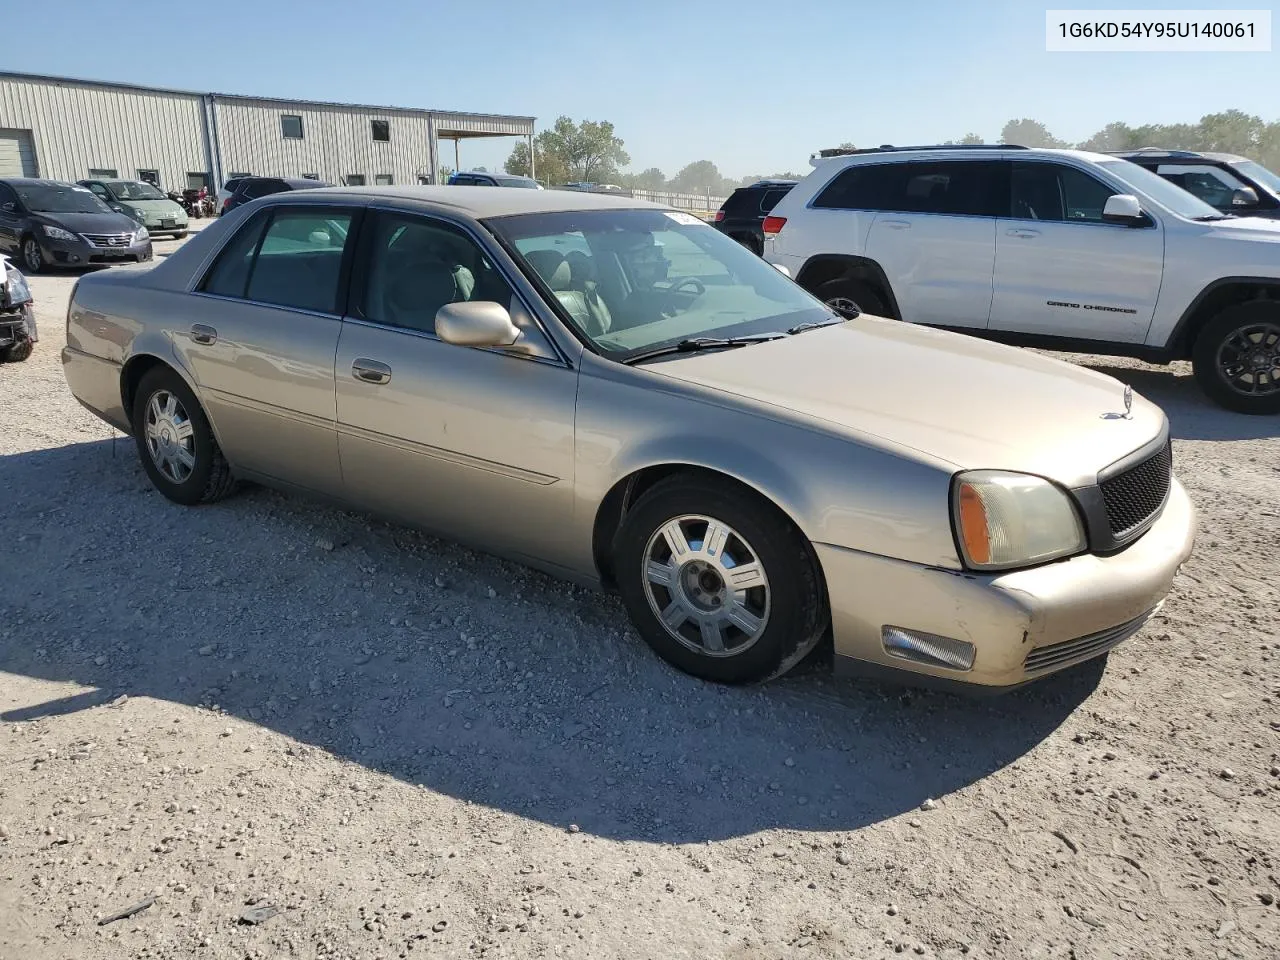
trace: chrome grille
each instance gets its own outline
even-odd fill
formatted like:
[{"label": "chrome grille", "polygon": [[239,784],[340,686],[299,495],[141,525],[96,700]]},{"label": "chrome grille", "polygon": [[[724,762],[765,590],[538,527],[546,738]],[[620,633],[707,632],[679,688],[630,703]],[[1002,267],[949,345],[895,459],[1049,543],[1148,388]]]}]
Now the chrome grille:
[{"label": "chrome grille", "polygon": [[94,246],[104,248],[126,247],[131,244],[133,235],[128,233],[121,234],[81,234],[84,239]]},{"label": "chrome grille", "polygon": [[1115,647],[1138,631],[1157,610],[1158,606],[1145,612],[1132,620],[1111,628],[1081,637],[1033,649],[1024,660],[1024,668],[1027,673],[1037,673],[1058,668],[1099,655]]},{"label": "chrome grille", "polygon": [[1172,470],[1172,455],[1171,444],[1167,442],[1162,448],[1142,462],[1101,482],[1100,487],[1110,528],[1114,538],[1118,541],[1147,522],[1163,505],[1170,489]]}]

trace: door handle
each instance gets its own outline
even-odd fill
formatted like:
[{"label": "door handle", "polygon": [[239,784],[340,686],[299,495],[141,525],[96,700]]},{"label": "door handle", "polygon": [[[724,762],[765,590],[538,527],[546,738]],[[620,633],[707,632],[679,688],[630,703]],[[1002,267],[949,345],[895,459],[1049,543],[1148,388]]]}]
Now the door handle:
[{"label": "door handle", "polygon": [[216,329],[210,326],[196,323],[192,325],[189,332],[190,339],[197,344],[213,344],[217,339],[218,335]]},{"label": "door handle", "polygon": [[1011,237],[1022,238],[1033,238],[1040,235],[1040,231],[1031,229],[1021,228],[1011,228],[1006,231],[1007,235]]},{"label": "door handle", "polygon": [[909,229],[911,225],[908,221],[897,219],[878,220],[876,225],[881,225],[895,229]]},{"label": "door handle", "polygon": [[386,364],[366,358],[357,358],[352,364],[352,374],[355,379],[372,384],[386,384],[391,378],[391,368]]}]

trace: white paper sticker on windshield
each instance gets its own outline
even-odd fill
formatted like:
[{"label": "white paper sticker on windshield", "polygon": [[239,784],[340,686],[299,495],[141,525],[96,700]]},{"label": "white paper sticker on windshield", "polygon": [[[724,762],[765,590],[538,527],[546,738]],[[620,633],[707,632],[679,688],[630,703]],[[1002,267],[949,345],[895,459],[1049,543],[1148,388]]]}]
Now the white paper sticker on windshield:
[{"label": "white paper sticker on windshield", "polygon": [[666,211],[666,216],[677,223],[684,225],[696,225],[704,223],[700,219],[687,213],[681,212]]}]

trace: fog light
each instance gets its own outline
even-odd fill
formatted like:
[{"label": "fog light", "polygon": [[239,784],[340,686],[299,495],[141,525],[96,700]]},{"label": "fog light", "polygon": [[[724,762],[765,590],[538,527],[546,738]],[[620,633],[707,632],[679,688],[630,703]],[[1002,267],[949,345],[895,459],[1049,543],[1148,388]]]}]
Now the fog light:
[{"label": "fog light", "polygon": [[976,653],[974,645],[968,642],[942,636],[887,625],[882,628],[882,640],[885,651],[892,656],[924,664],[956,670],[968,670],[972,667]]}]

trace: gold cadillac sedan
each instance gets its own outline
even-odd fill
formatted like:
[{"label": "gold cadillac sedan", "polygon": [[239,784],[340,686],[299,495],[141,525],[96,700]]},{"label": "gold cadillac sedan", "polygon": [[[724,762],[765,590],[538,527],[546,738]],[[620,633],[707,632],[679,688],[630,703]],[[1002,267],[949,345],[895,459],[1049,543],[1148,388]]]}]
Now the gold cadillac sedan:
[{"label": "gold cadillac sedan", "polygon": [[1105,653],[1137,631],[1165,597],[1195,538],[1195,511],[1172,471],[1168,422],[1160,409],[1109,377],[1052,359],[950,333],[869,316],[838,316],[768,264],[691,215],[640,201],[564,191],[392,187],[315,190],[267,197],[229,213],[152,269],[87,275],[73,291],[63,362],[70,389],[85,407],[134,438],[147,475],[169,500],[193,506],[222,499],[243,479],[333,499],[572,579],[618,590],[638,631],[659,655],[692,675],[733,684],[783,674],[830,633],[838,665],[920,681],[1006,689]]}]

